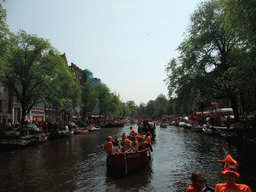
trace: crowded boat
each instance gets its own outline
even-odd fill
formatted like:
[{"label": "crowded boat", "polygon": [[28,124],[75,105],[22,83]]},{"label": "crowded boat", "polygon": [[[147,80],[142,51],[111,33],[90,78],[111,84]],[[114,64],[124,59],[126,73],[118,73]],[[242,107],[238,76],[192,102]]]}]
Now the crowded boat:
[{"label": "crowded boat", "polygon": [[108,155],[107,156],[107,167],[119,172],[120,171],[124,172],[126,174],[131,170],[135,169],[143,165],[151,160],[151,152],[153,152],[152,146],[151,145],[151,141],[152,137],[150,132],[144,133],[146,132],[140,132],[138,133],[134,131],[133,127],[130,127],[130,131],[128,134],[124,133],[119,137],[118,135],[114,136],[114,138],[110,136],[108,136],[104,145],[104,148]]}]

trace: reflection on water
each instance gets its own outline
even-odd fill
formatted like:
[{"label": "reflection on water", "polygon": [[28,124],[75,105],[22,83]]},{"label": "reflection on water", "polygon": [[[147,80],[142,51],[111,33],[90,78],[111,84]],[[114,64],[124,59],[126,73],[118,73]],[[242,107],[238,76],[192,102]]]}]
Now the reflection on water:
[{"label": "reflection on water", "polygon": [[[221,174],[223,167],[221,160],[225,158],[227,153],[231,154],[233,158],[241,162],[247,163],[244,157],[246,156],[245,152],[241,153],[239,148],[229,145],[219,137],[193,132],[189,129],[185,129],[172,126],[165,128],[156,127],[156,139],[152,144],[154,151],[152,154],[153,161],[144,168],[129,176],[117,178],[112,176],[107,173],[106,164],[106,154],[103,147],[105,140],[108,135],[114,136],[117,135],[121,136],[123,132],[130,133],[129,125],[122,128],[110,128],[95,132],[90,132],[85,135],[75,135],[69,138],[48,141],[44,143],[25,149],[8,152],[1,152],[0,165],[1,163],[0,176],[0,191],[104,191],[185,191],[190,182],[189,178],[190,172],[196,169],[206,173],[207,178],[209,185],[214,187],[216,183],[225,181]],[[246,176],[252,176],[255,172],[242,171],[240,174],[242,179],[245,174]],[[241,178],[239,181],[245,183]]]}]

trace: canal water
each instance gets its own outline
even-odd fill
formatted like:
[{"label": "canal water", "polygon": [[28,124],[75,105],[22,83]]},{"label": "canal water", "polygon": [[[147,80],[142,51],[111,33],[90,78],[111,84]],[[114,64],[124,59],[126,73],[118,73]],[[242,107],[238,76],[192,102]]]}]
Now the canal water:
[{"label": "canal water", "polygon": [[[220,175],[224,165],[221,161],[229,154],[240,163],[244,164],[239,170],[241,176],[237,183],[245,183],[253,189],[255,180],[255,171],[249,168],[245,168],[252,158],[245,158],[249,155],[253,156],[251,152],[241,147],[234,146],[229,144],[219,136],[205,135],[204,133],[194,132],[190,130],[173,126],[169,126],[165,128],[156,127],[156,137],[153,144],[152,162],[140,170],[129,176],[117,178],[112,176],[107,173],[106,164],[106,154],[103,147],[106,137],[116,135],[121,136],[123,132],[130,133],[130,123],[122,128],[107,128],[100,131],[90,132],[85,135],[73,135],[73,137],[54,140],[50,140],[40,144],[24,149],[0,153],[0,191],[107,191],[161,191],[184,192],[190,183],[189,176],[192,170],[200,170],[206,174],[208,184],[213,187],[218,183],[225,182],[224,177]],[[138,126],[134,125],[135,131]],[[250,163],[255,165],[255,161]]]}]

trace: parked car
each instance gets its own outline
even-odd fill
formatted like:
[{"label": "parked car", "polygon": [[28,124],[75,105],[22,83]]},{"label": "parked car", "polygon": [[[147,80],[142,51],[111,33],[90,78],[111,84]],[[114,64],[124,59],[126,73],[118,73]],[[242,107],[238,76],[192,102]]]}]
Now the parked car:
[{"label": "parked car", "polygon": [[30,133],[32,134],[36,134],[42,132],[42,130],[34,124],[28,124],[27,126],[29,127],[27,128]]},{"label": "parked car", "polygon": [[0,131],[0,138],[7,139],[16,139],[20,137],[20,132],[13,128],[14,127],[8,126],[10,127],[7,127]]}]

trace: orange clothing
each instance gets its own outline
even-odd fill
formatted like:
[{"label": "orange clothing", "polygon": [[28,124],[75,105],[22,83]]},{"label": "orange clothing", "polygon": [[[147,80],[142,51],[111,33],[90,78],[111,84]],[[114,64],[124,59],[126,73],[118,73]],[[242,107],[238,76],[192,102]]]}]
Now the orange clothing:
[{"label": "orange clothing", "polygon": [[131,129],[131,133],[135,133],[134,129]]},{"label": "orange clothing", "polygon": [[147,143],[151,145],[151,137],[149,136],[147,136],[146,141],[149,142]]},{"label": "orange clothing", "polygon": [[232,185],[225,183],[219,183],[221,184],[217,184],[215,188],[215,192],[224,192],[228,191],[237,192],[252,192],[250,188],[246,185],[242,184],[236,184]]},{"label": "orange clothing", "polygon": [[189,185],[189,186],[186,191],[187,192],[203,192],[203,189],[200,190],[195,188],[194,184],[193,184]]},{"label": "orange clothing", "polygon": [[106,141],[104,145],[104,148],[108,154],[111,154],[112,153],[112,149],[113,143],[110,141]]},{"label": "orange clothing", "polygon": [[138,142],[138,145],[141,146],[141,136],[140,135],[136,135],[136,138]]},{"label": "orange clothing", "polygon": [[124,135],[122,135],[122,140],[123,142],[126,138],[126,136]]}]

